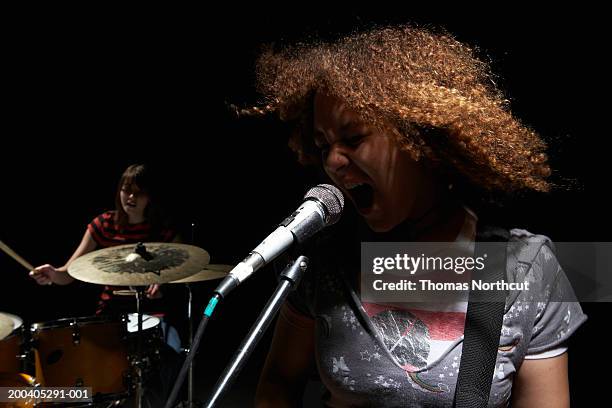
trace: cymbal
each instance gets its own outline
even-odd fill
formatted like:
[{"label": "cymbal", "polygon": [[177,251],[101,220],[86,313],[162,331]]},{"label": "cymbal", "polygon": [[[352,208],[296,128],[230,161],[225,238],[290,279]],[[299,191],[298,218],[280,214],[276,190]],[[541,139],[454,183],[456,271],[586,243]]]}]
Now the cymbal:
[{"label": "cymbal", "polygon": [[11,315],[4,313],[0,313],[0,340],[1,340],[8,336],[14,329],[14,321]]},{"label": "cymbal", "polygon": [[232,270],[234,266],[230,265],[213,264],[209,264],[206,268],[202,270],[197,273],[182,279],[170,282],[174,284],[179,283],[190,283],[211,280],[220,279],[226,276],[228,272]]},{"label": "cymbal", "polygon": [[141,286],[166,283],[187,277],[201,271],[208,263],[210,258],[208,253],[204,249],[191,245],[172,243],[152,243],[132,244],[110,247],[91,252],[78,258],[69,265],[68,272],[75,279],[91,283],[118,286]]}]

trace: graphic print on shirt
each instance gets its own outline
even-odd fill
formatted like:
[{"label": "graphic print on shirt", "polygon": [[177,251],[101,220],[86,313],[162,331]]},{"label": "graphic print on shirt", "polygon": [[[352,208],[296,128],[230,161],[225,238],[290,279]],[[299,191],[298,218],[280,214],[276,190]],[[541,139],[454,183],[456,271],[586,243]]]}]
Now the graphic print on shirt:
[{"label": "graphic print on shirt", "polygon": [[410,309],[402,309],[392,306],[363,302],[363,308],[367,315],[380,334],[386,349],[396,358],[398,362],[406,371],[413,372],[420,370],[433,363],[443,355],[449,352],[453,344],[462,337],[465,321],[465,311],[459,311],[441,312],[428,310]]},{"label": "graphic print on shirt", "polygon": [[[363,302],[364,310],[379,333],[381,340],[385,347],[405,371],[407,377],[413,385],[430,392],[450,392],[450,386],[444,382],[457,374],[448,372],[440,373],[435,382],[427,381],[423,378],[426,372],[419,372],[449,352],[458,339],[462,336],[465,322],[465,312],[440,312],[428,310],[410,309],[401,309],[393,306]],[[369,353],[363,352],[361,357],[367,359]]]},{"label": "graphic print on shirt", "polygon": [[430,338],[429,331],[425,324],[407,311],[398,311],[386,310],[371,317],[371,320],[378,329],[384,344],[389,351],[399,362],[401,366],[410,371],[414,371],[423,367],[427,364],[427,360],[430,350]]},{"label": "graphic print on shirt", "polygon": [[336,375],[338,381],[342,383],[346,386],[352,391],[354,391],[355,380],[350,377],[349,372],[350,374],[350,369],[344,360],[344,356],[340,356],[339,358],[332,357],[333,373],[335,377]]}]

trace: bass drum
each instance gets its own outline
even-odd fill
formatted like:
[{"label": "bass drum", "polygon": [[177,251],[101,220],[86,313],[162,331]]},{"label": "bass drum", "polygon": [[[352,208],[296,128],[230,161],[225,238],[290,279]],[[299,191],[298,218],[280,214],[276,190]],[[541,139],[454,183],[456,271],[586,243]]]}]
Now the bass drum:
[{"label": "bass drum", "polygon": [[94,399],[98,396],[117,396],[126,394],[128,390],[130,369],[125,338],[126,334],[125,323],[120,320],[97,317],[78,317],[33,324],[31,329],[33,344],[36,352],[37,368],[36,377],[40,383],[47,387],[91,387]]}]

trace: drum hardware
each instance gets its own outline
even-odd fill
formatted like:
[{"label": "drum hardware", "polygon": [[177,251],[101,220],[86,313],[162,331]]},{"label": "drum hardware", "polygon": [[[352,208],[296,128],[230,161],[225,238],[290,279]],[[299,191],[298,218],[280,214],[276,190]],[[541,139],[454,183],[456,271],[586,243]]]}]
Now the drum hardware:
[{"label": "drum hardware", "polygon": [[80,344],[80,334],[78,326],[76,323],[76,321],[72,321],[70,324],[73,330],[72,333],[72,341],[74,345],[76,345]]},{"label": "drum hardware", "polygon": [[206,251],[198,247],[190,245],[170,243],[139,243],[110,247],[91,252],[80,257],[71,263],[68,268],[68,273],[76,279],[91,283],[118,286],[129,286],[133,293],[121,293],[135,296],[138,322],[136,355],[131,362],[134,369],[134,380],[136,387],[136,407],[142,407],[144,388],[144,375],[149,363],[149,358],[144,356],[143,350],[142,315],[141,305],[146,286],[154,284],[161,284],[186,278],[200,271],[208,264],[210,257]]},{"label": "drum hardware", "polygon": [[[193,295],[191,283],[185,284],[188,292],[188,306],[187,310],[188,324],[188,340],[187,355],[192,347],[194,333],[193,332],[193,320],[192,316],[193,304]],[[194,374],[193,361],[190,365],[188,375],[188,400],[187,402],[188,408],[192,408],[193,402],[193,392]]]},{"label": "drum hardware", "polygon": [[146,287],[142,286],[133,287],[129,288],[136,291],[137,326],[137,345],[136,356],[133,363],[135,369],[136,391],[136,407],[141,408],[142,406],[144,391],[144,377],[145,369],[148,368],[149,359],[144,356],[143,351],[143,339],[142,335],[143,325],[143,316],[141,308],[141,304]]},{"label": "drum hardware", "polygon": [[153,259],[154,257],[152,253],[148,251],[144,243],[140,242],[136,245],[134,252],[142,257],[145,261],[149,261]]},{"label": "drum hardware", "polygon": [[[145,351],[144,319],[141,307],[146,288],[150,284],[175,283],[185,283],[188,297],[187,310],[189,337],[186,352],[191,348],[193,337],[193,298],[192,283],[224,277],[232,267],[224,265],[211,265],[207,268],[210,257],[205,250],[191,245],[168,243],[140,243],[111,247],[91,252],[72,262],[67,272],[76,279],[87,282],[113,286],[129,286],[130,290],[117,291],[116,294],[135,296],[137,328],[132,338],[136,351],[131,353],[127,348],[130,342],[128,329],[119,338],[115,329],[110,333],[97,334],[98,339],[106,339],[109,335],[118,342],[114,348],[121,356],[125,356],[126,366],[120,371],[112,367],[121,386],[115,386],[97,393],[100,402],[104,400],[111,406],[120,404],[135,389],[137,407],[142,407],[145,388],[144,379],[151,367],[152,358],[160,352],[148,337]],[[91,384],[91,375],[72,375],[71,381],[58,380],[50,366],[63,364],[69,356],[81,365],[89,359],[73,357],[75,352],[83,352],[91,341],[93,329],[100,325],[107,324],[92,318],[72,318],[32,325],[23,338],[29,337],[15,355],[16,359],[36,367],[33,371],[42,379],[47,375],[47,383],[41,382],[44,386],[51,386],[57,380],[59,387],[67,384],[97,388]],[[50,347],[54,336],[65,332],[67,342],[60,344],[71,344],[74,348]],[[5,245],[0,245],[2,249],[30,271],[35,268]],[[10,335],[9,322],[0,315],[0,340]],[[190,367],[188,397],[188,405],[193,407],[193,367]],[[94,353],[93,359],[100,362],[108,360],[104,354],[98,355]],[[71,371],[69,366],[64,373]]]},{"label": "drum hardware", "polygon": [[[141,305],[146,285],[159,284],[180,280],[201,272],[208,263],[210,258],[206,251],[198,247],[190,245],[170,243],[139,243],[110,247],[91,252],[73,261],[68,268],[68,273],[76,279],[91,283],[118,286],[130,286],[130,291],[122,290],[116,294],[135,296],[138,321],[136,353],[130,362],[134,370],[134,381],[136,389],[136,405],[141,408],[144,394],[144,375],[150,364],[150,358],[145,356],[143,352],[143,333]],[[200,276],[197,280],[211,279],[210,272],[208,277]]]}]

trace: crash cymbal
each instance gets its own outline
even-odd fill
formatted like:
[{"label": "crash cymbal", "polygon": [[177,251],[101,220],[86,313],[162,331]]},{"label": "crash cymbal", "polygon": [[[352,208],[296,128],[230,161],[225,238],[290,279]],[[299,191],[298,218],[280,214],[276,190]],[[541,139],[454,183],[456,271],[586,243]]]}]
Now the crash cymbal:
[{"label": "crash cymbal", "polygon": [[171,283],[190,283],[210,280],[219,279],[224,277],[233,269],[233,265],[209,264],[206,268],[202,270],[197,273],[182,279],[170,282]]},{"label": "crash cymbal", "polygon": [[11,315],[4,313],[0,313],[0,340],[1,340],[8,336],[14,329],[14,321]]},{"label": "crash cymbal", "polygon": [[78,258],[69,265],[68,272],[75,279],[91,283],[118,286],[140,286],[165,283],[187,277],[202,270],[208,263],[210,258],[208,252],[196,246],[173,243],[146,243],[144,244],[131,244],[118,246],[97,250]]}]

